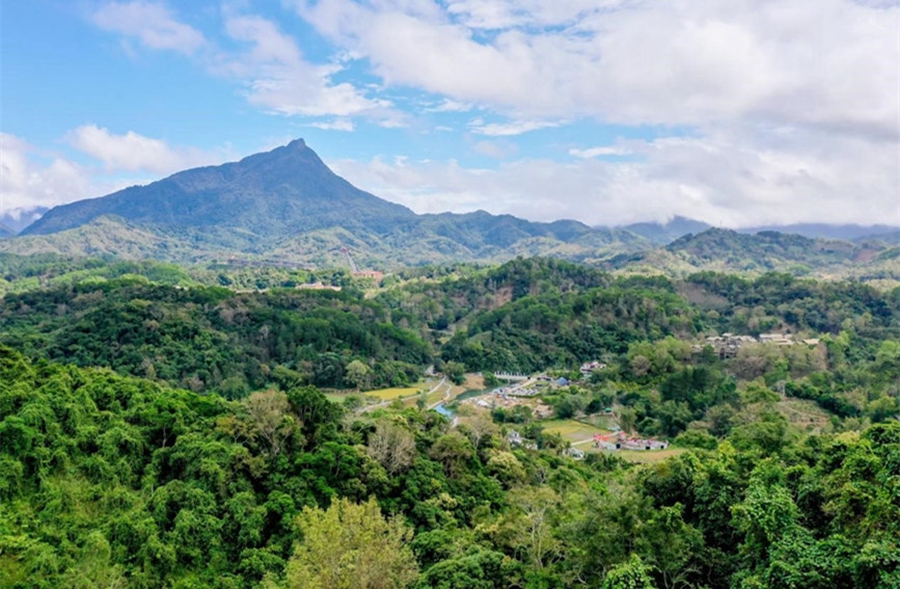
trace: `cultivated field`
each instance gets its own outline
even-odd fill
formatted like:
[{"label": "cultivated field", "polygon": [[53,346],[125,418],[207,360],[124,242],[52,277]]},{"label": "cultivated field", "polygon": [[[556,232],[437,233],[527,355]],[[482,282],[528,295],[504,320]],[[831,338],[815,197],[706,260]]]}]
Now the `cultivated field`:
[{"label": "cultivated field", "polygon": [[370,391],[364,393],[365,396],[373,397],[383,401],[390,401],[396,399],[407,397],[419,394],[423,389],[420,387],[395,387]]},{"label": "cultivated field", "polygon": [[686,451],[686,449],[669,447],[668,449],[662,450],[641,451],[633,450],[614,450],[616,451],[601,450],[606,453],[617,456],[625,460],[633,463],[648,464],[653,464],[661,462],[671,457],[676,456]]},{"label": "cultivated field", "polygon": [[594,434],[602,434],[609,433],[609,430],[602,429],[589,424],[574,420],[550,420],[540,422],[544,427],[544,431],[550,433],[559,433],[566,440],[574,444],[586,444],[593,439]]}]

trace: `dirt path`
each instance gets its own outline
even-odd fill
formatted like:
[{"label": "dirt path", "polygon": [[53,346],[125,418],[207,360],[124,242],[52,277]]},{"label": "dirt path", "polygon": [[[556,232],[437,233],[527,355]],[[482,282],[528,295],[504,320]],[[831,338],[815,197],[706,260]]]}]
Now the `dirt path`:
[{"label": "dirt path", "polygon": [[436,386],[429,391],[429,395],[435,392],[442,386],[446,386],[443,398],[437,402],[427,407],[429,410],[433,409],[442,403],[443,403],[450,399],[452,391],[452,386],[446,382],[446,378],[443,376]]}]

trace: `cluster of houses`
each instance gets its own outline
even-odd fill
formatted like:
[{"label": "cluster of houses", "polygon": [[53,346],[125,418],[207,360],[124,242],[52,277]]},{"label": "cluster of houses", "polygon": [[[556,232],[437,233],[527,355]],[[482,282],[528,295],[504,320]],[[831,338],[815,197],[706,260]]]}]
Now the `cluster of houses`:
[{"label": "cluster of houses", "polygon": [[[509,430],[507,434],[507,441],[512,446],[520,446],[527,449],[537,450],[537,446],[536,442],[522,437],[518,431],[514,430]],[[585,456],[585,452],[581,449],[570,446],[563,451],[563,455],[570,457],[576,460],[583,460]]]},{"label": "cluster of houses", "polygon": [[303,290],[324,290],[341,291],[342,286],[326,285],[321,282],[316,282],[314,283],[305,283],[296,285],[296,289]]},{"label": "cluster of houses", "polygon": [[582,364],[579,370],[583,378],[586,379],[590,378],[595,370],[601,370],[607,368],[607,364],[597,361],[591,361]]},{"label": "cluster of houses", "polygon": [[533,441],[522,437],[520,433],[516,430],[509,430],[507,434],[507,441],[512,446],[521,446],[527,449],[537,450],[537,443]]},{"label": "cluster of houses", "polygon": [[482,395],[466,399],[461,402],[475,405],[484,409],[492,410],[496,408],[511,409],[519,405],[526,405],[530,407],[533,415],[539,419],[545,419],[549,417],[553,414],[553,408],[539,401],[531,400],[527,400],[538,392],[533,393],[518,391],[518,392],[507,389],[497,389],[486,395]]},{"label": "cluster of houses", "polygon": [[[608,434],[596,434],[593,439],[595,448],[612,451],[621,450],[633,450],[640,451],[663,450],[668,448],[670,442],[651,438],[641,438],[631,437],[620,431]],[[509,430],[507,434],[507,442],[512,446],[518,446],[528,449],[537,450],[536,442],[522,437],[517,430]],[[585,457],[585,451],[570,445],[563,453],[579,461]]]},{"label": "cluster of houses", "polygon": [[621,431],[608,434],[596,434],[594,437],[594,447],[606,450],[620,450],[620,449],[645,451],[652,450],[663,450],[668,448],[669,443],[666,441],[657,440],[653,438],[648,439],[628,437],[624,432]]},{"label": "cluster of houses", "polygon": [[[755,343],[758,341],[751,336],[743,335],[735,335],[731,333],[724,333],[719,336],[710,336],[705,339],[706,345],[711,346],[718,355],[720,359],[732,358],[736,356],[740,348],[749,343]],[[703,346],[695,345],[694,350],[698,352],[702,350]]]},{"label": "cluster of houses", "polygon": [[[819,344],[819,339],[814,338],[799,340],[794,338],[791,334],[773,333],[760,334],[757,338],[746,335],[737,335],[730,333],[724,333],[717,336],[710,336],[706,338],[705,345],[711,346],[721,360],[735,357],[742,346],[747,344],[758,343],[780,346],[789,346],[803,344],[814,346]],[[692,348],[696,352],[701,351],[704,346],[696,345]]]}]

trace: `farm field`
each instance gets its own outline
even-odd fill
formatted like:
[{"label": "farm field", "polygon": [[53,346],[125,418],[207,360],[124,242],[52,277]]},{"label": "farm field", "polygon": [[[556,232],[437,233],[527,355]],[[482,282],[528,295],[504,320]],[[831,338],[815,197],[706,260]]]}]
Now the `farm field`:
[{"label": "farm field", "polygon": [[613,451],[605,450],[600,451],[617,456],[629,462],[643,464],[653,464],[662,462],[668,458],[681,454],[687,450],[683,448],[676,448],[670,447],[664,450],[652,450],[648,451],[630,450],[617,450]]},{"label": "farm field", "polygon": [[324,394],[327,399],[332,402],[337,403],[342,403],[346,398],[353,393],[337,392],[325,392]]},{"label": "farm field", "polygon": [[609,430],[602,429],[589,424],[574,420],[548,420],[540,423],[544,426],[544,430],[549,433],[559,433],[566,440],[574,444],[584,444],[593,439],[594,434],[602,434],[609,433]]},{"label": "farm field", "polygon": [[395,387],[370,391],[363,393],[366,396],[373,397],[383,401],[390,401],[396,399],[412,396],[422,392],[423,389],[420,385],[415,387]]}]

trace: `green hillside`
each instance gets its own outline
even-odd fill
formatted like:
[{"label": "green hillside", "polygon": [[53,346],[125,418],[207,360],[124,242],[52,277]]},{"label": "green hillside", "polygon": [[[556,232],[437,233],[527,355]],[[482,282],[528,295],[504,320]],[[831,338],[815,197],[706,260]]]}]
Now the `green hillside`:
[{"label": "green hillside", "polygon": [[757,274],[774,271],[790,273],[797,276],[814,275],[825,277],[866,277],[898,280],[900,275],[881,253],[889,250],[890,246],[881,241],[869,239],[859,243],[830,239],[810,238],[799,235],[768,231],[751,234],[714,228],[695,235],[688,234],[661,248],[617,255],[603,263],[604,267],[621,271],[678,276],[683,277],[699,271],[742,272]]},{"label": "green hillside", "polygon": [[[883,292],[857,282],[827,281],[770,273],[754,278],[707,272],[681,279],[618,276],[556,259],[518,259],[499,266],[437,266],[406,269],[365,294],[350,280],[344,290],[240,292],[198,284],[206,280],[291,277],[286,269],[207,270],[144,262],[75,261],[55,256],[28,258],[0,256],[5,281],[25,290],[4,295],[0,310],[0,588],[69,587],[276,589],[343,587],[350,589],[668,588],[775,587],[890,589],[900,583],[900,510],[895,499],[900,458],[900,289]],[[485,370],[479,381],[496,379],[487,369],[547,372],[556,382],[535,379],[535,396],[511,407],[508,397],[492,396],[487,408],[444,397],[450,418],[429,409],[426,397],[367,405],[357,391],[418,380],[432,361],[439,373],[416,387],[444,391],[467,370]],[[733,356],[720,357],[705,337],[727,331],[752,337],[772,330],[795,338],[791,344],[748,342]],[[592,436],[616,427],[626,436],[672,443],[663,451],[593,448]],[[586,360],[603,361],[584,379],[577,369]]]}]

